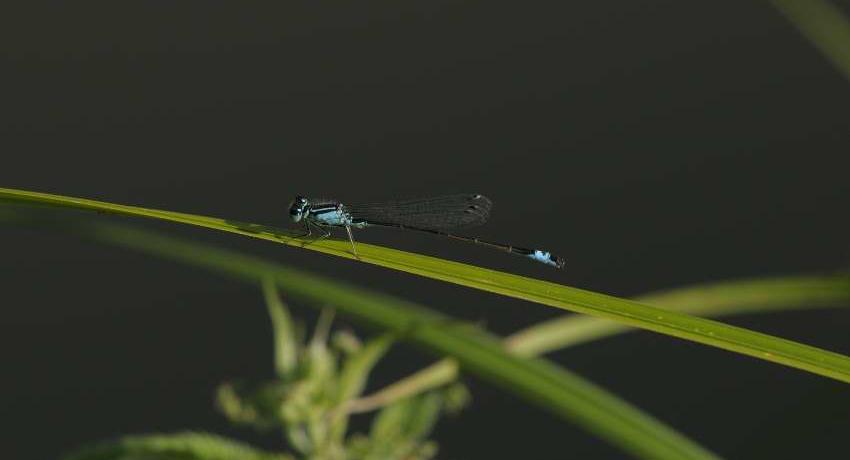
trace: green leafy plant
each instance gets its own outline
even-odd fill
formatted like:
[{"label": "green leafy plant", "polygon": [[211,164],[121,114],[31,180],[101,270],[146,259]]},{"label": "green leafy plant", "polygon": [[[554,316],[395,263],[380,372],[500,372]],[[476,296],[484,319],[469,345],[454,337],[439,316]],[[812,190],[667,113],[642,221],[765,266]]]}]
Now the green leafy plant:
[{"label": "green leafy plant", "polygon": [[[838,305],[850,299],[850,280],[846,275],[748,281],[656,294],[635,302],[499,272],[375,246],[359,245],[364,261],[507,295],[613,319],[618,323],[597,318],[571,317],[540,325],[502,340],[478,327],[456,321],[418,305],[238,253],[191,243],[97,220],[82,221],[68,218],[55,222],[22,219],[21,212],[11,211],[5,216],[8,221],[46,226],[207,268],[231,276],[262,284],[274,324],[277,380],[260,384],[229,383],[220,388],[218,401],[225,414],[236,422],[282,430],[298,458],[427,458],[435,447],[425,438],[445,405],[454,398],[445,386],[456,383],[459,371],[472,373],[580,426],[634,455],[646,458],[716,458],[713,454],[666,425],[593,384],[548,361],[529,356],[622,331],[628,326],[637,326],[717,346],[847,381],[848,357],[684,314],[685,311],[716,314],[798,307],[802,305]],[[37,203],[165,219],[302,246],[309,243],[279,229],[198,216],[2,188],[0,198],[19,203]],[[321,320],[310,344],[297,342],[292,318],[273,291],[280,288],[288,298],[313,306],[332,305],[337,311],[384,331],[363,346],[352,334],[336,334],[331,346],[325,345],[329,320]],[[368,395],[361,395],[368,372],[394,340],[410,341],[445,359],[411,376]],[[380,409],[369,435],[346,435],[348,414]],[[346,242],[322,241],[306,245],[309,249],[348,257]],[[143,438],[117,441],[137,447]],[[251,451],[250,455],[272,455]]]},{"label": "green leafy plant", "polygon": [[369,373],[393,342],[393,334],[384,334],[363,344],[352,332],[338,331],[331,336],[331,310],[323,310],[310,341],[300,344],[288,309],[280,299],[273,282],[266,281],[263,287],[274,331],[276,379],[253,386],[230,383],[220,385],[217,396],[218,406],[232,422],[250,425],[260,429],[277,429],[283,432],[287,441],[301,458],[351,459],[394,458],[427,459],[436,451],[433,443],[427,442],[427,437],[444,407],[459,409],[458,397],[445,397],[464,391],[456,387],[444,387],[397,400],[383,407],[374,420],[369,436],[356,434],[346,439],[345,434],[351,412],[347,409],[350,402],[363,392]]},{"label": "green leafy plant", "polygon": [[287,307],[280,298],[274,282],[263,282],[263,289],[274,333],[276,378],[270,381],[255,383],[228,382],[219,386],[216,399],[219,409],[232,422],[264,431],[278,429],[295,452],[291,454],[264,452],[237,442],[207,433],[185,433],[132,436],[86,448],[68,456],[67,460],[121,459],[202,459],[259,460],[309,458],[350,460],[389,459],[427,460],[437,453],[436,443],[427,439],[442,412],[457,412],[468,401],[467,392],[463,384],[442,385],[383,405],[375,416],[369,434],[354,433],[346,438],[348,421],[353,412],[348,407],[363,391],[369,374],[394,341],[393,334],[384,334],[363,344],[350,330],[331,332],[332,310],[323,310],[311,339],[299,341],[296,325]]}]

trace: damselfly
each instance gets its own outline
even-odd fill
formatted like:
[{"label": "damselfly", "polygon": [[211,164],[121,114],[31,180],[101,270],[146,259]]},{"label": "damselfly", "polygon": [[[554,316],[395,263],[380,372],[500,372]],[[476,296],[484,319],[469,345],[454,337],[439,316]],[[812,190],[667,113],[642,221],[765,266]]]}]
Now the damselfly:
[{"label": "damselfly", "polygon": [[483,224],[488,218],[493,203],[486,197],[479,194],[460,194],[421,199],[359,205],[345,205],[336,200],[324,199],[310,199],[297,195],[288,210],[293,223],[303,222],[308,236],[312,234],[313,229],[321,231],[321,239],[330,235],[329,227],[344,227],[352,244],[353,255],[358,256],[351,228],[361,229],[373,226],[415,230],[487,246],[531,259],[558,268],[562,268],[565,260],[546,251],[538,249],[531,249],[487,241],[472,237],[457,235],[446,231],[455,228],[471,227]]}]

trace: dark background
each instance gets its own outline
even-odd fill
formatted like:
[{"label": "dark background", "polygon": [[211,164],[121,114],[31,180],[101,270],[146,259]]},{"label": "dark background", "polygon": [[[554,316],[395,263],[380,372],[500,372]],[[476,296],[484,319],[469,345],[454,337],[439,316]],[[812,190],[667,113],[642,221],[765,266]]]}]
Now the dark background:
[{"label": "dark background", "polygon": [[[550,249],[569,259],[563,272],[470,245],[380,230],[361,232],[358,238],[623,296],[692,283],[733,278],[843,269],[850,258],[847,171],[850,140],[850,85],[768,2],[655,0],[594,2],[228,2],[77,2],[4,6],[1,22],[0,185],[280,225],[292,194],[332,196],[349,202],[470,191],[485,193],[495,201],[494,217],[478,236]],[[49,459],[81,444],[129,433],[199,429],[221,433],[269,447],[281,447],[276,437],[230,427],[211,405],[214,385],[230,377],[265,378],[271,375],[270,331],[258,289],[196,269],[56,233],[0,228],[2,445],[6,458]],[[780,366],[650,333],[635,333],[557,352],[551,358],[641,407],[724,456],[735,458],[803,458],[845,448],[850,397],[847,385]],[[403,296],[504,334],[560,313],[553,309],[266,242],[135,220],[137,224],[260,255],[321,274]],[[578,429],[474,379],[470,379],[475,403],[459,417],[443,420],[436,434],[444,458],[513,458],[556,450],[572,458],[621,458],[622,454]],[[850,312],[837,309],[733,318],[730,323],[850,354]],[[406,346],[393,352],[373,383],[386,383],[433,360]],[[296,314],[313,319],[313,310],[300,305]]]}]

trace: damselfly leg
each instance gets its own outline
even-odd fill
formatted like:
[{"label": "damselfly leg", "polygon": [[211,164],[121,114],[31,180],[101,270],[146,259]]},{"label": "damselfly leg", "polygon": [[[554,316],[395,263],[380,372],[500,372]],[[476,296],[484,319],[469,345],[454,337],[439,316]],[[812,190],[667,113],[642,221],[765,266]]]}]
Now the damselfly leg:
[{"label": "damselfly leg", "polygon": [[359,260],[359,256],[357,253],[353,236],[350,225],[346,225],[345,228],[348,234],[352,247],[352,251],[354,256]]},{"label": "damselfly leg", "polygon": [[330,232],[317,223],[306,220],[305,219],[304,224],[305,233],[297,238],[303,238],[313,236],[312,228],[316,228],[322,234],[309,241],[305,241],[301,246],[306,246],[315,242],[321,240],[330,236]]},{"label": "damselfly leg", "polygon": [[[325,226],[309,220],[304,220],[305,229],[306,233],[300,237],[308,237],[312,235],[312,229],[314,228],[322,233],[314,239],[303,243],[302,246],[306,246],[322,239],[329,237],[331,234],[329,230]],[[351,229],[351,226],[345,226],[348,236],[352,246],[352,254],[359,260],[359,256],[357,252],[355,243]]]}]

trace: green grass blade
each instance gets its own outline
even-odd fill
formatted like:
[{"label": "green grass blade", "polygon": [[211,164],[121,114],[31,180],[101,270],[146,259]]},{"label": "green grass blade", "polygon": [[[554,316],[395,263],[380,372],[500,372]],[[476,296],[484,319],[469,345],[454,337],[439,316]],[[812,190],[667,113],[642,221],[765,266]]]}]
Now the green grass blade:
[{"label": "green grass blade", "polygon": [[[759,312],[779,311],[784,309],[819,308],[850,302],[850,273],[828,276],[794,276],[721,282],[648,294],[637,298],[641,302],[660,307],[674,309],[679,312],[712,317]],[[534,356],[616,334],[635,330],[619,323],[590,316],[567,315],[540,323],[511,335],[505,342],[511,350],[525,356]]]},{"label": "green grass blade", "polygon": [[714,455],[652,417],[584,379],[544,360],[523,358],[507,353],[496,337],[409,302],[325,279],[242,254],[155,235],[151,233],[108,224],[91,224],[86,227],[100,240],[210,269],[250,281],[270,280],[286,291],[288,297],[307,301],[317,305],[332,304],[340,312],[394,333],[397,337],[420,345],[440,355],[447,355],[456,359],[464,369],[539,406],[579,425],[637,457],[657,459],[714,459]]},{"label": "green grass blade", "polygon": [[129,436],[79,451],[63,458],[67,460],[125,460],[132,459],[163,460],[295,460],[291,456],[283,454],[275,454],[263,452],[241,443],[215,435],[205,433],[190,432],[186,433]]},{"label": "green grass blade", "polygon": [[771,2],[802,34],[806,38],[848,79],[850,79],[850,21],[841,9],[837,7],[827,0],[771,0]]},{"label": "green grass blade", "polygon": [[[844,273],[828,276],[793,276],[721,282],[674,289],[646,294],[638,298],[650,304],[678,309],[690,313],[709,316],[720,316],[751,313],[763,313],[795,309],[821,308],[842,305],[850,305],[850,274]],[[584,315],[566,315],[527,328],[509,336],[503,342],[507,349],[522,356],[536,356],[561,348],[572,346],[634,330],[616,322]],[[459,374],[457,362],[447,358],[435,363],[351,403],[351,411],[368,411],[434,388],[445,385],[455,380]]]},{"label": "green grass blade", "polygon": [[[850,383],[850,358],[836,353],[709,320],[656,308],[636,302],[548,282],[393,249],[360,243],[357,248],[361,261],[423,276],[572,311],[614,320],[629,326],[645,329],[705,344],[797,368]],[[201,226],[299,246],[305,244],[304,240],[294,237],[292,233],[264,226],[195,215],[127,206],[69,197],[17,190],[0,188],[0,199],[16,202],[37,203],[137,216],[149,217]],[[309,244],[306,248],[351,259],[349,242],[326,239]]]}]

